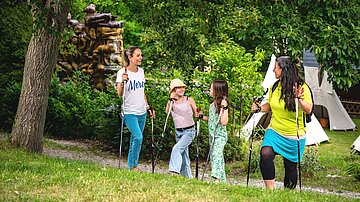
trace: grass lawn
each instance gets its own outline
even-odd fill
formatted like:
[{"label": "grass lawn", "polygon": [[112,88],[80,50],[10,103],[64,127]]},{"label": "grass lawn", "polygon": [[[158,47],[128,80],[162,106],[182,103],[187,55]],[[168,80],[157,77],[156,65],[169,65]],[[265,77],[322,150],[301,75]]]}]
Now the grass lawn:
[{"label": "grass lawn", "polygon": [[4,140],[0,144],[0,201],[275,201],[343,201],[347,200],[352,201],[356,200],[342,198],[337,196],[321,194],[316,192],[304,192],[284,190],[281,189],[273,191],[257,188],[249,188],[224,184],[217,184],[205,182],[194,179],[187,179],[180,177],[173,177],[169,175],[131,172],[127,170],[120,170],[115,168],[102,166],[90,163],[54,158],[38,154],[30,154],[11,147]]},{"label": "grass lawn", "polygon": [[[53,158],[38,154],[30,154],[19,149],[13,148],[4,138],[0,138],[0,201],[265,201],[353,201],[357,200],[331,195],[321,194],[317,192],[304,191],[300,193],[297,189],[292,191],[280,189],[274,191],[258,188],[248,188],[241,186],[235,186],[227,184],[217,184],[205,182],[194,179],[188,179],[161,174],[137,173],[85,162]],[[317,161],[312,165],[317,169],[309,175],[303,172],[302,185],[308,187],[320,187],[335,192],[349,191],[358,193],[360,189],[360,182],[345,172],[349,165],[354,162],[360,162],[360,155],[351,155],[350,146],[359,135],[358,131],[343,132],[325,130],[331,141],[316,147],[308,147],[313,151],[317,150],[316,157]],[[226,168],[229,172],[228,177],[246,178],[247,156],[244,161],[229,164]],[[275,161],[276,167],[276,179],[281,182],[284,175],[282,157],[277,157]],[[258,149],[261,142],[259,141],[254,144],[253,160],[258,156]],[[250,178],[261,180],[261,175],[258,170],[251,174]],[[69,150],[80,152],[85,148],[76,148],[69,146]],[[360,119],[355,119],[356,126],[360,127]]]}]

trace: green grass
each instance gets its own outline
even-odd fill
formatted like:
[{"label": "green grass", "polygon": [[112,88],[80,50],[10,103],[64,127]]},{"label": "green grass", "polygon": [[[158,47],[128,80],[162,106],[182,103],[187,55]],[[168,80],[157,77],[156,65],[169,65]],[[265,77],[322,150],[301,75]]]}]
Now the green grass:
[{"label": "green grass", "polygon": [[272,201],[276,199],[276,201],[340,201],[351,200],[332,195],[326,195],[314,192],[303,192],[284,190],[280,190],[270,191],[265,189],[255,188],[249,188],[224,184],[215,184],[192,179],[187,179],[180,177],[173,177],[169,175],[131,172],[126,169],[122,170],[110,167],[103,167],[99,165],[83,162],[48,157],[38,154],[32,154],[13,148],[3,141],[0,143],[0,201]]},{"label": "green grass", "polygon": [[[317,146],[310,146],[305,149],[309,148],[313,150],[318,150],[319,163],[322,169],[314,172],[314,176],[307,176],[303,172],[302,179],[302,185],[312,187],[320,187],[336,192],[348,191],[359,192],[360,188],[360,182],[355,179],[354,176],[349,176],[346,172],[349,165],[354,162],[360,162],[360,154],[351,155],[351,145],[359,135],[359,131],[329,131],[328,129],[324,131],[329,135],[330,142],[324,142]],[[276,179],[278,181],[282,181],[284,176],[283,159],[279,156],[275,157]],[[248,156],[245,162],[239,162],[229,166],[233,169],[246,168]],[[253,158],[259,158],[258,151],[260,147],[261,141],[256,141],[253,151],[258,153]],[[251,179],[262,179],[260,171],[256,171],[258,172],[251,174]],[[360,119],[354,119],[355,124],[360,128]],[[247,173],[243,172],[239,174],[243,177],[245,177]]]},{"label": "green grass", "polygon": [[[270,201],[326,201],[337,201],[352,200],[332,195],[326,195],[315,192],[302,192],[279,189],[274,191],[257,188],[249,188],[224,184],[216,184],[159,174],[143,173],[135,173],[110,167],[104,167],[91,163],[53,158],[38,154],[30,154],[14,148],[6,141],[8,134],[0,133],[0,201],[136,201]],[[309,187],[320,187],[335,192],[349,191],[360,192],[360,182],[347,174],[346,170],[351,163],[360,161],[360,155],[351,155],[350,146],[359,135],[358,131],[350,131],[346,132],[325,130],[330,139],[330,143],[323,143],[319,146],[310,148],[318,150],[319,162],[322,169],[315,172],[313,176],[302,176],[302,185]],[[246,179],[247,156],[244,161],[229,164],[226,169],[230,171],[228,178],[233,177]],[[101,154],[101,152],[92,148],[84,148],[70,145],[66,146],[45,140],[46,148],[63,149],[81,153],[86,152]],[[277,157],[275,161],[276,169],[276,179],[281,182],[284,175],[282,157]],[[261,180],[261,175],[259,171],[251,174],[250,178]],[[355,119],[356,126],[360,127],[360,119]],[[254,151],[260,142],[256,142]]]},{"label": "green grass", "polygon": [[[326,130],[327,135],[329,136],[330,142],[321,144],[320,146],[316,148],[319,152],[319,158],[321,163],[325,168],[319,172],[316,173],[315,177],[306,182],[311,186],[316,186],[325,187],[331,190],[332,189],[335,191],[342,190],[346,190],[350,191],[359,192],[360,188],[360,182],[356,180],[353,176],[349,176],[346,172],[346,170],[351,163],[356,162],[360,162],[360,155],[356,154],[351,156],[351,145],[356,139],[359,135],[359,131],[332,131]],[[353,119],[358,128],[360,128],[360,119]],[[329,177],[329,175],[334,176],[336,177]]]}]

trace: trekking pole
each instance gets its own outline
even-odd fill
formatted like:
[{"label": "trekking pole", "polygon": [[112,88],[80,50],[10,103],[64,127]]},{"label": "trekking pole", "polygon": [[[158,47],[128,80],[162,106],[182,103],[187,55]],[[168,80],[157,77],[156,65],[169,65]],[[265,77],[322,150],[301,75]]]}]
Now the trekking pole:
[{"label": "trekking pole", "polygon": [[299,178],[299,183],[300,193],[301,191],[301,186],[302,188],[301,179],[301,171],[300,154],[300,142],[299,131],[298,114],[299,111],[298,107],[299,107],[298,103],[298,99],[296,97],[295,101],[296,107],[296,124],[297,138],[298,152],[297,150],[298,156],[298,162]]},{"label": "trekking pole", "polygon": [[160,144],[156,144],[158,145],[158,149],[156,153],[156,155],[154,161],[153,170],[155,170],[156,162],[159,156],[161,149],[164,137],[164,136],[166,129],[167,124],[170,113],[171,112],[174,101],[175,100],[170,100],[170,104],[169,109],[165,122],[162,134],[161,135]]},{"label": "trekking pole", "polygon": [[254,112],[253,117],[253,126],[249,142],[249,159],[247,173],[247,186],[248,188],[250,174],[251,162],[252,155],[252,151],[253,137],[255,133],[255,122],[256,122],[255,118],[255,114],[261,111],[261,107],[256,103],[262,102],[262,100],[267,93],[268,91],[267,89],[260,98],[254,98],[254,102],[258,107],[258,109]]},{"label": "trekking pole", "polygon": [[[203,114],[199,114],[198,116],[196,129],[197,129],[196,138],[196,166],[195,175],[196,179],[198,179],[199,163],[199,143],[200,127],[200,121],[203,117]],[[200,108],[198,108],[196,109],[198,113],[201,111]]]},{"label": "trekking pole", "polygon": [[[122,103],[122,109],[120,114],[118,115],[121,117],[122,117],[121,125],[120,136],[119,155],[119,168],[121,168],[121,160],[122,144],[123,137],[124,125],[124,117],[125,119],[124,114],[125,100],[125,96],[126,86],[127,80],[125,80],[123,81],[122,82],[124,86],[123,90]],[[127,70],[125,67],[125,72],[126,74]]]},{"label": "trekking pole", "polygon": [[221,109],[218,120],[217,119],[217,123],[214,130],[214,134],[212,138],[212,141],[210,145],[209,150],[206,161],[204,170],[202,176],[201,180],[205,179],[204,178],[205,173],[207,169],[208,164],[210,159],[210,155],[212,151],[215,141],[215,138],[218,127],[220,123],[221,117],[223,110],[224,109]]},{"label": "trekking pole", "polygon": [[247,176],[247,186],[248,188],[249,180],[250,172],[251,164],[252,150],[252,146],[253,138],[255,130],[255,112],[253,115],[253,125],[252,132],[250,137],[249,148],[249,159],[248,163]]},{"label": "trekking pole", "polygon": [[[154,173],[154,159],[155,161],[154,154],[154,145],[155,147],[154,142],[155,144],[154,137],[154,119],[155,118],[151,117],[151,133],[152,149],[152,173]],[[154,107],[152,106],[150,110],[153,112],[154,111]]]},{"label": "trekking pole", "polygon": [[[255,114],[256,113],[260,111],[260,106],[257,104],[256,104],[259,108],[259,109],[255,111],[255,113],[254,112],[253,115],[253,126],[249,142],[249,158],[247,172],[247,186],[248,188],[250,173],[251,164],[252,152],[252,148],[253,138],[255,131]],[[257,102],[256,97],[254,100],[255,104]]]}]

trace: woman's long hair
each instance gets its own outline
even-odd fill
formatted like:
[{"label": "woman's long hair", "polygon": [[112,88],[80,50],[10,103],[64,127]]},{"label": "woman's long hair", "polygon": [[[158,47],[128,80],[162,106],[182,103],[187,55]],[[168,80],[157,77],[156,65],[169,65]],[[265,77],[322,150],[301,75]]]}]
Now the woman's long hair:
[{"label": "woman's long hair", "polygon": [[218,80],[214,80],[212,84],[213,86],[213,90],[214,98],[213,102],[216,110],[217,115],[218,114],[220,113],[221,106],[221,102],[225,96],[228,103],[229,110],[228,108],[229,111],[230,109],[228,93],[228,85],[226,81],[224,80],[216,79]]},{"label": "woman's long hair", "polygon": [[124,49],[122,56],[124,65],[125,67],[129,66],[130,62],[130,61],[129,57],[132,56],[133,56],[135,50],[140,48],[136,47],[138,46],[130,46],[126,49]]},{"label": "woman's long hair", "polygon": [[299,76],[299,72],[295,64],[297,62],[292,60],[290,56],[281,56],[277,58],[276,59],[276,60],[282,70],[281,80],[280,80],[282,88],[281,89],[281,94],[279,100],[284,99],[285,103],[285,110],[293,111],[295,112],[296,111],[295,106],[295,98],[294,87],[296,83],[299,87],[300,86],[304,83],[303,79]]}]

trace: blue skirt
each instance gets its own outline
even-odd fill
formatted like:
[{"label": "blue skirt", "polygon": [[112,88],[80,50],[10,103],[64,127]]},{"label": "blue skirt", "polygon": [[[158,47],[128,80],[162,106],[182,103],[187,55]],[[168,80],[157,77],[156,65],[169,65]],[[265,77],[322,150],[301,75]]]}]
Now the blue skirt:
[{"label": "blue skirt", "polygon": [[[272,147],[275,153],[279,154],[292,162],[297,163],[298,161],[298,140],[290,139],[283,136],[279,134],[272,129],[268,128],[265,133],[264,138],[262,143],[262,147],[267,146]],[[300,161],[302,160],[302,156],[305,148],[305,144],[306,140],[305,138],[301,139],[300,140]]]}]

